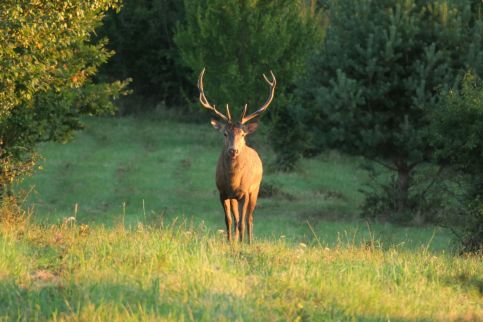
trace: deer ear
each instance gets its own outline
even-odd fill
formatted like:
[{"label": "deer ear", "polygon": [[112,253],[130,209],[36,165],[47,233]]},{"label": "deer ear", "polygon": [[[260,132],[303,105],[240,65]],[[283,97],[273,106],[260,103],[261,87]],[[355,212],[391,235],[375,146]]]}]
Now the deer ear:
[{"label": "deer ear", "polygon": [[246,125],[244,125],[244,130],[247,134],[251,134],[257,130],[259,124],[258,122],[254,122]]},{"label": "deer ear", "polygon": [[214,119],[211,119],[211,124],[216,130],[221,131],[223,130],[224,126],[224,124]]}]

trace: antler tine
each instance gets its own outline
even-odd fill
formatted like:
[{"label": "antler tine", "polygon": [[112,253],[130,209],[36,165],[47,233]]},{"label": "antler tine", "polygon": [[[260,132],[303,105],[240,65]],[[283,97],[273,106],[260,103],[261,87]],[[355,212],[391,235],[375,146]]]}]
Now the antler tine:
[{"label": "antler tine", "polygon": [[243,124],[258,116],[266,110],[272,101],[274,97],[275,90],[276,84],[276,80],[275,76],[271,70],[270,72],[272,77],[272,81],[269,81],[267,77],[266,77],[264,73],[263,76],[265,80],[269,85],[270,86],[270,90],[269,95],[265,103],[257,110],[253,113],[245,117],[247,110],[247,105],[245,105],[244,110],[241,121],[241,124]]},{"label": "antler tine", "polygon": [[247,112],[247,104],[245,104],[242,115],[241,119],[243,120],[243,117],[244,119]]},{"label": "antler tine", "polygon": [[231,117],[229,113],[228,107],[227,106],[227,110],[229,117],[227,117],[217,110],[215,105],[211,105],[208,101],[204,93],[203,84],[203,79],[206,67],[205,69],[204,67],[200,74],[198,81],[198,87],[200,94],[199,99],[202,106],[209,110],[213,111],[216,115],[223,119],[224,121],[229,122],[231,121]]},{"label": "antler tine", "polygon": [[228,121],[231,122],[231,114],[229,108],[229,106],[230,105],[226,104],[226,109],[227,113]]},{"label": "antler tine", "polygon": [[[265,74],[262,74],[266,82],[270,84],[272,87],[273,83],[274,82],[270,82],[266,76]],[[276,82],[276,80],[274,75],[272,71],[270,71],[273,81]]]}]

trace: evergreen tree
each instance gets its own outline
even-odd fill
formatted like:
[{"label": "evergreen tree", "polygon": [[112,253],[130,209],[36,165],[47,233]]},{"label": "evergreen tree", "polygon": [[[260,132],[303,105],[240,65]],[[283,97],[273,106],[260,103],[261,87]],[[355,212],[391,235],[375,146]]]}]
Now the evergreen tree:
[{"label": "evergreen tree", "polygon": [[442,95],[441,106],[431,114],[431,132],[433,136],[433,144],[436,150],[435,156],[438,162],[444,165],[449,166],[465,174],[469,183],[463,208],[458,215],[456,223],[449,221],[448,225],[461,231],[460,237],[464,251],[477,252],[483,252],[483,120],[483,81],[471,74],[467,74],[465,78],[461,89],[452,90]]},{"label": "evergreen tree", "polygon": [[433,150],[429,128],[428,111],[439,107],[438,93],[442,90],[456,85],[466,70],[473,70],[478,76],[483,73],[483,48],[482,44],[483,26],[479,12],[472,1],[366,0],[330,0],[328,12],[330,23],[323,46],[310,62],[307,76],[300,85],[299,96],[303,106],[307,109],[306,118],[303,122],[313,137],[310,147],[315,152],[328,148],[337,148],[349,153],[361,155],[378,162],[397,173],[395,210],[399,212],[407,210],[412,174],[415,168],[423,162],[430,160]]},{"label": "evergreen tree", "polygon": [[268,74],[271,69],[277,78],[276,98],[268,113],[275,112],[283,100],[283,95],[293,87],[296,77],[302,73],[307,50],[317,39],[314,21],[315,15],[305,1],[295,0],[278,0],[274,1],[262,0],[184,0],[185,14],[185,22],[177,29],[175,40],[184,63],[193,71],[192,78],[193,85],[202,68],[206,66],[205,87],[211,102],[219,106],[229,103],[235,114],[239,114],[246,103],[251,111],[264,103],[267,93],[267,86],[262,77],[263,73]]}]

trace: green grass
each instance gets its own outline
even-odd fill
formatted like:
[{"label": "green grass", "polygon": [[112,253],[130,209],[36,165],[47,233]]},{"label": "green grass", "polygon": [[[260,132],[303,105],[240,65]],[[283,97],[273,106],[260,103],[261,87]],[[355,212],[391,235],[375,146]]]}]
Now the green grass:
[{"label": "green grass", "polygon": [[[32,215],[11,219],[9,207],[0,211],[0,284],[0,321],[23,320],[86,321],[150,321],[168,320],[224,321],[228,320],[263,321],[281,320],[300,321],[427,321],[432,320],[465,321],[482,320],[483,267],[479,257],[463,257],[453,254],[449,232],[435,227],[402,227],[379,223],[367,223],[357,218],[362,197],[358,190],[368,175],[358,167],[359,160],[333,153],[302,161],[293,173],[282,173],[272,170],[273,155],[262,134],[252,138],[265,163],[264,192],[255,213],[255,241],[253,245],[230,244],[225,241],[223,213],[218,201],[214,180],[215,163],[221,148],[222,138],[207,125],[183,124],[158,117],[150,118],[112,118],[89,121],[87,128],[69,145],[46,144],[40,148],[45,158],[42,169],[22,184],[21,188],[35,187],[26,200]],[[65,221],[75,214],[76,220]]]},{"label": "green grass", "polygon": [[481,302],[483,268],[479,257],[462,258],[445,254],[435,255],[423,247],[414,252],[400,247],[380,248],[377,240],[368,240],[362,245],[342,243],[330,248],[292,244],[280,239],[257,240],[253,245],[228,244],[220,233],[212,233],[205,227],[193,227],[183,224],[154,227],[140,222],[136,228],[126,229],[123,224],[108,228],[98,225],[91,227],[74,224],[43,226],[26,222],[18,224],[3,223],[0,228],[0,320],[146,321],[151,320],[225,321],[229,320],[264,321],[282,320],[299,321],[358,321],[455,320],[475,321],[483,317]]},{"label": "green grass", "polygon": [[[163,113],[150,118],[142,117],[111,118],[90,120],[85,131],[81,132],[73,142],[67,145],[45,144],[40,149],[46,160],[40,165],[44,168],[21,185],[27,190],[34,186],[34,192],[30,193],[28,202],[35,207],[35,221],[43,223],[57,223],[74,214],[74,205],[78,204],[77,219],[79,223],[113,225],[121,220],[128,225],[135,225],[140,219],[156,223],[162,219],[169,221],[175,218],[185,219],[196,224],[204,223],[213,230],[225,229],[223,212],[219,202],[214,180],[216,162],[221,150],[223,138],[207,124],[185,124],[163,118]],[[285,236],[289,241],[311,243],[315,240],[309,224],[324,245],[335,245],[339,239],[347,240],[367,238],[370,232],[365,222],[358,220],[358,207],[363,198],[358,190],[368,175],[358,166],[359,160],[331,153],[310,160],[302,160],[293,173],[282,173],[274,171],[272,165],[274,157],[264,136],[257,132],[252,139],[265,164],[264,190],[272,193],[269,198],[260,198],[255,213],[255,237],[261,238]],[[403,243],[409,247],[417,247],[431,240],[430,250],[448,250],[451,246],[450,234],[440,229],[431,227],[418,228],[393,226],[388,224],[371,224],[371,231],[388,246]]]}]

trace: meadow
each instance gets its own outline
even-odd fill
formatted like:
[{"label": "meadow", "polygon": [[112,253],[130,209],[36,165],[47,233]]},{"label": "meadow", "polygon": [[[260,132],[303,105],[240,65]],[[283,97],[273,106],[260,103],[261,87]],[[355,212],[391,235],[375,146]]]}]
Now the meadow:
[{"label": "meadow", "polygon": [[[79,133],[73,142],[67,145],[45,144],[40,150],[45,159],[40,165],[40,170],[22,184],[21,189],[28,193],[27,204],[35,209],[35,222],[46,224],[61,223],[65,217],[75,216],[78,223],[114,225],[121,221],[128,226],[136,225],[139,220],[155,224],[160,222],[185,221],[192,225],[204,224],[214,231],[225,228],[224,217],[214,180],[216,163],[223,145],[223,136],[212,128],[208,121],[204,124],[180,123],[175,117],[161,112],[147,117],[132,117],[89,120],[86,130]],[[262,238],[276,238],[283,236],[291,241],[308,243],[315,242],[314,231],[323,244],[334,245],[341,239],[360,241],[374,234],[387,245],[404,244],[410,248],[428,244],[431,250],[447,250],[452,247],[451,234],[439,228],[430,226],[416,228],[373,223],[359,220],[359,206],[364,198],[359,189],[369,179],[367,174],[360,166],[362,160],[341,155],[334,152],[300,162],[294,172],[287,173],[275,171],[273,154],[261,128],[260,133],[256,133],[249,139],[259,152],[264,162],[264,175],[261,192],[255,215],[255,236]]]},{"label": "meadow", "polygon": [[23,217],[5,217],[0,223],[0,320],[107,321],[192,320],[201,321],[235,320],[258,321],[276,320],[305,321],[405,321],[421,320],[473,321],[482,319],[483,268],[479,257],[457,256],[449,231],[436,227],[404,227],[360,220],[358,208],[363,199],[359,189],[369,177],[359,165],[361,160],[331,152],[312,159],[302,160],[293,173],[276,172],[273,166],[274,156],[262,133],[255,134],[252,140],[265,162],[264,186],[255,215],[255,242],[251,245],[230,244],[225,241],[223,215],[214,184],[215,165],[222,145],[222,137],[207,124],[181,123],[160,113],[150,117],[130,117],[89,120],[85,129],[68,145],[45,144],[40,148],[44,158],[37,172],[16,189],[27,191]]}]

